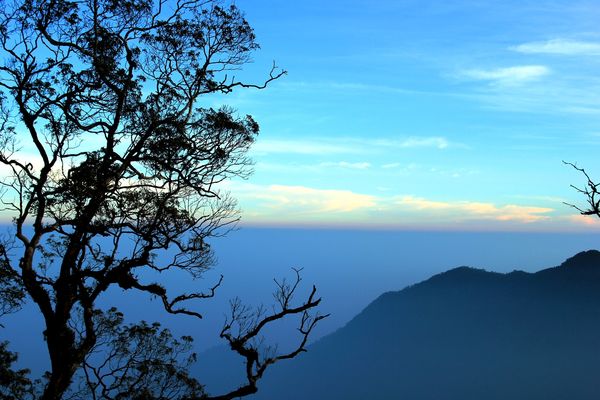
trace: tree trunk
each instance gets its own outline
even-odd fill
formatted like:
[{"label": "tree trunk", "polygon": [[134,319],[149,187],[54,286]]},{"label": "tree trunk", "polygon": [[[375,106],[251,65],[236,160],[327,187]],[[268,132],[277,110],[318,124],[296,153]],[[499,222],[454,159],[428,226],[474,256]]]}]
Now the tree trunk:
[{"label": "tree trunk", "polygon": [[65,325],[47,329],[45,333],[46,337],[47,345],[51,361],[51,372],[49,381],[41,398],[43,400],[60,400],[69,387],[73,377],[77,369],[82,362],[77,355],[78,353],[74,347],[74,332]]}]

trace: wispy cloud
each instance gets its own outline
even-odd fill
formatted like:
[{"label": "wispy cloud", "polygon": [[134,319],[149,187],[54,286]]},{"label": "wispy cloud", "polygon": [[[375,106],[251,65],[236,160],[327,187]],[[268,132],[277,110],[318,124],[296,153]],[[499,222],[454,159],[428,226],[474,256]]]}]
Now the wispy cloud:
[{"label": "wispy cloud", "polygon": [[324,81],[287,81],[278,83],[278,86],[286,90],[303,91],[309,91],[313,93],[316,91],[321,91],[330,93],[332,90],[342,92],[362,92],[391,94],[433,96],[455,96],[459,93],[452,93],[444,91],[424,90],[420,90],[412,88],[407,88],[398,86],[377,84],[370,84],[362,82],[346,82]]},{"label": "wispy cloud", "polygon": [[600,83],[591,78],[584,87],[572,86],[567,82],[559,80],[524,86],[511,86],[491,85],[475,97],[485,106],[500,111],[523,112],[531,112],[543,114],[554,114],[558,113],[573,114],[579,116],[596,116],[600,114],[600,97],[599,93]]},{"label": "wispy cloud", "polygon": [[402,196],[395,202],[398,206],[411,209],[416,211],[448,214],[459,220],[470,220],[474,219],[504,221],[515,221],[525,223],[530,223],[551,218],[548,214],[555,211],[551,208],[514,205],[512,204],[500,206],[492,203],[483,202],[461,201],[456,201],[452,202],[431,200],[423,198],[411,196]]},{"label": "wispy cloud", "polygon": [[348,221],[392,225],[400,227],[404,224],[423,224],[425,220],[439,225],[450,224],[458,228],[478,221],[488,223],[495,221],[496,223],[511,222],[517,224],[528,224],[538,222],[551,221],[556,215],[554,208],[514,204],[497,204],[489,202],[467,201],[447,201],[407,195],[397,196],[389,192],[388,188],[375,195],[354,192],[349,190],[325,189],[302,186],[274,185],[256,185],[240,182],[230,187],[234,196],[239,199],[244,208],[244,214],[255,221],[277,221],[281,222],[310,221],[322,223]]},{"label": "wispy cloud", "polygon": [[341,161],[339,162],[324,162],[319,164],[319,167],[335,167],[351,169],[365,170],[371,167],[371,164],[368,162],[351,162]]},{"label": "wispy cloud", "polygon": [[416,163],[410,163],[406,164],[398,162],[393,162],[391,163],[387,163],[380,165],[381,169],[392,171],[395,173],[400,173],[404,174],[418,171],[423,169],[423,167]]},{"label": "wispy cloud", "polygon": [[343,144],[343,140],[328,141],[324,140],[276,140],[272,139],[258,141],[253,147],[253,151],[259,153],[279,153],[290,154],[313,155],[340,154],[346,154],[359,153],[362,151],[355,146]]},{"label": "wispy cloud", "polygon": [[538,41],[525,43],[515,46],[510,47],[509,49],[517,52],[531,54],[545,54],[568,55],[578,55],[595,56],[600,55],[600,43],[598,42],[579,41],[561,38],[544,41]]},{"label": "wispy cloud", "polygon": [[[330,137],[308,138],[302,140],[286,139],[269,139],[258,141],[252,149],[257,154],[282,154],[315,155],[364,154],[378,152],[382,150],[397,149],[405,149],[428,148],[443,150],[449,148],[467,148],[463,143],[454,142],[443,136],[406,136],[394,139],[386,138],[377,138],[367,139],[356,137]],[[342,167],[356,167],[356,165],[337,163]],[[364,163],[360,163],[363,167],[365,167]]]},{"label": "wispy cloud", "polygon": [[387,147],[404,148],[419,148],[428,147],[432,148],[443,149],[447,148],[452,144],[444,137],[437,136],[433,137],[410,137],[402,139],[394,140],[388,140],[390,139],[375,141],[374,143],[378,145]]},{"label": "wispy cloud", "polygon": [[528,82],[535,81],[551,73],[551,71],[548,67],[541,65],[524,65],[520,66],[516,66],[503,68],[489,69],[470,69],[462,71],[458,74],[461,77],[472,80],[487,81],[493,84],[504,86],[516,86],[524,84]]},{"label": "wispy cloud", "polygon": [[596,116],[600,114],[600,97],[599,93],[600,79],[593,75],[588,75],[588,69],[584,62],[571,69],[563,67],[559,73],[555,73],[547,67],[541,65],[516,67],[509,69],[469,70],[468,73],[462,72],[455,74],[455,78],[472,80],[483,84],[477,86],[471,94],[471,98],[479,102],[483,107],[501,111],[505,111],[525,113],[554,114],[560,113],[580,116]]},{"label": "wispy cloud", "polygon": [[576,215],[571,215],[567,216],[568,221],[575,224],[576,225],[587,227],[599,228],[600,226],[600,219],[596,218],[592,216],[587,216],[578,214]]},{"label": "wispy cloud", "polygon": [[562,204],[567,203],[567,199],[562,197],[551,196],[535,195],[537,196],[529,195],[513,195],[509,197],[511,197],[517,199],[521,199],[538,201],[545,202],[556,203],[560,203]]},{"label": "wispy cloud", "polygon": [[402,164],[397,162],[393,162],[395,163],[391,163],[383,164],[381,167],[381,168],[386,169],[393,169],[398,168],[402,166]]},{"label": "wispy cloud", "polygon": [[[347,213],[366,208],[373,207],[377,204],[374,196],[356,193],[346,190],[319,189],[301,186],[270,185],[265,187],[257,188],[244,194],[243,197],[249,197],[266,202],[265,206],[273,212],[284,211],[288,213],[298,214],[307,213],[322,217],[331,213]],[[282,217],[288,217],[282,213]]]}]

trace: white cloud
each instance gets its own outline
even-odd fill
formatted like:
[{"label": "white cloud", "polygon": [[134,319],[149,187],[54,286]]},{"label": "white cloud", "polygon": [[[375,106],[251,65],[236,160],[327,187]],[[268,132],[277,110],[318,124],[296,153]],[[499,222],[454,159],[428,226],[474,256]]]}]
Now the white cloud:
[{"label": "white cloud", "polygon": [[600,219],[599,219],[594,216],[589,216],[577,214],[578,215],[571,215],[567,217],[568,221],[580,226],[584,226],[598,228],[600,227]]},{"label": "white cloud", "polygon": [[449,142],[446,138],[442,137],[429,137],[425,138],[419,137],[412,137],[405,140],[400,143],[400,147],[408,148],[421,147],[434,147],[440,149],[444,149],[449,146]]},{"label": "white cloud", "polygon": [[252,148],[254,152],[261,153],[276,153],[291,154],[314,155],[337,154],[359,153],[361,149],[343,144],[343,139],[331,140],[333,141],[321,140],[261,140],[254,144]]},{"label": "white cloud", "polygon": [[[256,154],[284,154],[313,155],[360,154],[371,153],[391,148],[400,149],[425,148],[444,149],[451,147],[466,147],[464,144],[453,142],[442,136],[410,136],[400,137],[392,139],[388,138],[378,138],[366,139],[358,137],[330,137],[309,138],[301,140],[288,139],[280,139],[262,140],[257,142],[252,149]],[[350,165],[337,165],[344,167],[353,167]],[[363,162],[361,166],[366,167]]]},{"label": "white cloud", "polygon": [[545,202],[559,203],[563,204],[567,202],[567,199],[560,197],[553,196],[533,195],[513,195],[512,198],[521,199],[531,200]]},{"label": "white cloud", "polygon": [[300,90],[309,91],[313,93],[316,91],[322,91],[331,92],[332,90],[353,92],[357,91],[373,93],[377,92],[380,93],[407,94],[412,95],[436,95],[447,96],[448,93],[440,91],[441,92],[421,90],[411,89],[396,86],[386,85],[369,84],[361,82],[346,82],[324,81],[290,81],[288,82],[280,82],[278,85],[289,90]]},{"label": "white cloud", "polygon": [[375,196],[360,194],[347,190],[318,189],[301,186],[270,185],[263,197],[276,202],[280,205],[290,205],[302,208],[308,208],[317,212],[349,212],[364,208],[372,207],[376,205]]},{"label": "white cloud", "polygon": [[489,89],[474,97],[486,107],[494,110],[516,112],[529,112],[554,115],[558,113],[573,114],[578,116],[585,115],[600,115],[600,85],[590,78],[585,87],[572,86],[567,82],[556,80],[542,84],[525,86],[512,86],[490,85]]},{"label": "white cloud", "polygon": [[530,54],[546,54],[569,55],[591,55],[593,56],[600,55],[600,43],[594,42],[579,41],[567,39],[551,39],[553,40],[530,42],[521,44],[516,46],[510,47],[510,50]]},{"label": "white cloud", "polygon": [[376,206],[376,196],[355,193],[349,190],[319,189],[302,186],[272,185],[263,186],[237,182],[229,187],[235,196],[244,202],[248,201],[252,202],[257,201],[260,212],[278,216],[283,220],[288,219],[290,215],[309,214],[315,217],[326,217],[331,214],[347,213]]},{"label": "white cloud", "polygon": [[384,169],[388,169],[399,168],[401,165],[401,163],[395,162],[396,163],[392,163],[384,164],[380,167]]},{"label": "white cloud", "polygon": [[462,71],[459,75],[468,79],[477,80],[488,81],[495,84],[505,86],[515,86],[537,80],[549,74],[551,70],[547,67],[542,65],[523,65],[503,68],[489,69],[472,69]]},{"label": "white cloud", "polygon": [[415,136],[396,140],[385,139],[381,139],[374,142],[376,144],[380,146],[388,147],[401,148],[420,148],[427,147],[440,149],[444,149],[450,146],[450,142],[444,137],[437,136],[431,137],[420,137]]},{"label": "white cloud", "polygon": [[395,172],[408,173],[416,171],[422,167],[418,164],[414,163],[403,164],[398,162],[394,162],[390,163],[387,163],[380,166],[383,169],[389,170],[393,170]]},{"label": "white cloud", "polygon": [[461,220],[478,219],[502,221],[514,221],[528,223],[548,219],[550,218],[547,214],[555,210],[550,208],[515,205],[507,205],[499,206],[492,203],[483,202],[461,201],[456,201],[452,202],[431,200],[412,196],[402,196],[396,202],[397,205],[408,208],[413,210],[447,214],[451,215]]},{"label": "white cloud", "polygon": [[[546,223],[551,222],[560,217],[553,208],[512,204],[501,205],[490,202],[466,201],[445,201],[407,195],[403,196],[396,196],[389,192],[391,188],[381,187],[377,195],[358,193],[349,190],[327,189],[320,189],[303,186],[273,185],[257,185],[240,182],[236,182],[229,187],[234,197],[240,200],[245,216],[256,222],[297,223],[316,221],[320,224],[337,223],[349,223],[380,224],[400,227],[404,225],[434,225],[459,227],[479,222],[486,224],[503,224],[510,221],[515,224]],[[594,223],[572,219],[580,226],[582,222]]]},{"label": "white cloud", "polygon": [[371,164],[367,162],[351,162],[341,161],[339,162],[327,162],[321,163],[320,162],[319,167],[335,167],[351,169],[357,169],[362,170],[367,169],[371,167]]}]

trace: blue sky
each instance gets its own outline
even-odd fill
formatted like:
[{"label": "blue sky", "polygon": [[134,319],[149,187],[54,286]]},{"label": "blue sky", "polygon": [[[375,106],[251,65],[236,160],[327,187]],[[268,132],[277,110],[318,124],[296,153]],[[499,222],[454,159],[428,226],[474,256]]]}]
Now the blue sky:
[{"label": "blue sky", "polygon": [[266,75],[273,60],[290,73],[264,91],[241,91],[222,99],[243,113],[253,114],[263,128],[252,152],[256,171],[248,181],[231,182],[227,187],[239,200],[246,225],[324,226],[426,229],[560,231],[598,229],[594,218],[580,218],[562,202],[583,203],[569,185],[585,183],[579,174],[562,164],[562,160],[575,162],[600,178],[596,153],[600,146],[600,28],[600,3],[581,1],[513,1],[493,2],[471,1],[295,1],[239,0],[235,3],[245,11],[262,47],[240,77],[257,80]]},{"label": "blue sky", "polygon": [[201,106],[231,105],[241,114],[252,114],[261,126],[261,133],[251,152],[255,172],[248,180],[227,182],[224,188],[239,200],[244,225],[265,226],[394,229],[570,232],[600,230],[600,219],[582,217],[564,203],[584,204],[584,199],[569,186],[586,184],[579,173],[561,163],[565,160],[579,164],[600,180],[597,152],[600,147],[600,1],[427,1],[305,0],[298,2],[267,0],[235,0],[255,30],[261,49],[254,54],[254,61],[236,74],[241,80],[259,83],[267,77],[273,60],[289,74],[271,84],[267,90],[240,90],[224,97],[207,97]]}]

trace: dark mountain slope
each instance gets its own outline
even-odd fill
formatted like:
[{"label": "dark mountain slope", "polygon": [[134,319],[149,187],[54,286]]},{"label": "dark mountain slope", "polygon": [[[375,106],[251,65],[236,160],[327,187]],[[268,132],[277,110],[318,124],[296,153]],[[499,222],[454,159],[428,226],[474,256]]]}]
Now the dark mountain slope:
[{"label": "dark mountain slope", "polygon": [[600,252],[588,251],[577,255],[558,266],[532,274],[518,271],[502,274],[464,267],[457,268],[400,291],[383,294],[343,328],[316,343],[300,358],[272,369],[260,386],[258,399],[407,399],[411,400],[522,399],[600,399]]}]

